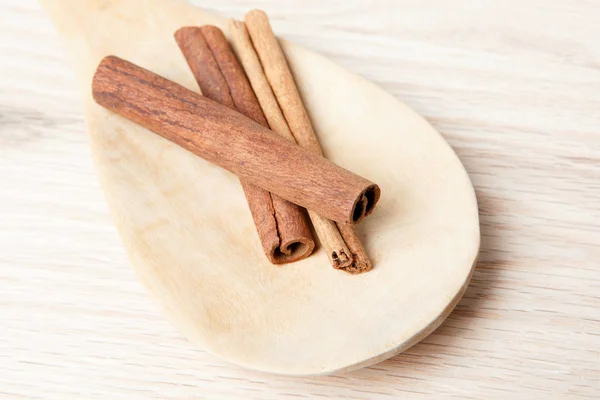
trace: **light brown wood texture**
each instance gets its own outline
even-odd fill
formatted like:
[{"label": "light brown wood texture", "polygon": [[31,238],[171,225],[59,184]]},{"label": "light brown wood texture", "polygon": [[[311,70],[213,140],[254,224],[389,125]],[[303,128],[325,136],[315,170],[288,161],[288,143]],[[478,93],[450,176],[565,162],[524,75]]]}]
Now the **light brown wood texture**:
[{"label": "light brown wood texture", "polygon": [[[298,146],[232,110],[180,86],[190,73],[185,62],[176,65],[172,60],[183,60],[174,41],[164,43],[162,36],[193,19],[202,26],[213,19],[197,7],[175,0],[152,0],[144,4],[143,13],[136,2],[87,0],[75,9],[65,0],[50,0],[43,3],[73,57],[73,65],[79,76],[92,150],[111,212],[125,247],[140,278],[171,319],[191,341],[236,364],[263,371],[291,375],[317,375],[354,369],[381,361],[411,346],[438,326],[461,297],[470,278],[479,247],[478,211],[473,189],[462,164],[441,136],[422,118],[381,89],[307,50],[288,45],[287,56],[294,66],[309,99],[311,92],[320,91],[308,107],[321,131],[338,150],[333,163]],[[283,269],[272,269],[256,250],[254,241],[245,233],[254,226],[242,223],[246,207],[239,208],[240,193],[223,172],[182,148],[233,171],[246,180],[331,219],[357,216],[343,205],[356,205],[364,190],[374,190],[370,182],[338,166],[343,165],[380,181],[389,195],[384,197],[383,210],[365,220],[364,234],[371,239],[377,270],[360,280],[327,267],[326,258],[316,255]],[[143,37],[155,45],[150,49],[131,44],[123,38]],[[153,73],[122,60],[118,55],[152,69]],[[359,153],[377,159],[376,163],[362,163]],[[259,174],[271,165],[273,178]],[[182,146],[153,135],[148,129]],[[247,150],[243,163],[236,161]],[[171,82],[158,75],[173,76]],[[81,37],[86,38],[82,52]],[[160,14],[161,24],[154,23]]]},{"label": "light brown wood texture", "polygon": [[191,344],[167,322],[136,279],[109,215],[91,158],[75,76],[53,26],[37,4],[30,0],[10,0],[0,3],[0,222],[0,397],[8,399],[201,399],[290,399],[302,396],[321,399],[415,399],[438,398],[477,399],[594,399],[599,397],[598,275],[600,146],[598,110],[600,89],[597,3],[584,1],[459,1],[450,2],[416,1],[212,1],[197,2],[205,8],[240,18],[249,7],[266,8],[279,35],[319,52],[350,70],[371,79],[419,112],[442,133],[462,159],[475,185],[481,210],[482,252],[470,286],[455,310],[439,329],[405,352],[382,363],[353,372],[324,377],[298,378],[274,376],[236,367]]},{"label": "light brown wood texture", "polygon": [[[477,205],[472,185],[459,159],[439,134],[420,116],[377,86],[346,71],[322,57],[294,45],[286,45],[288,62],[294,67],[316,125],[330,145],[338,149],[331,162],[296,145],[238,113],[174,83],[187,81],[189,70],[174,40],[164,42],[163,33],[171,33],[192,18],[200,25],[213,21],[204,11],[178,0],[148,0],[143,9],[133,0],[106,2],[87,0],[75,8],[66,0],[49,0],[43,2],[73,58],[73,65],[79,76],[92,150],[111,212],[126,249],[139,276],[172,321],[191,341],[233,363],[262,371],[292,375],[316,375],[351,370],[381,361],[411,346],[439,326],[463,294],[474,267],[480,241]],[[255,245],[245,232],[254,226],[241,223],[246,207],[239,208],[239,192],[220,170],[146,130],[151,130],[218,164],[238,173],[240,177],[335,221],[338,207],[353,203],[371,184],[337,165],[345,166],[381,182],[384,191],[382,210],[366,219],[363,232],[371,241],[377,270],[358,278],[327,267],[326,258],[319,254],[282,269],[274,269],[253,249]],[[154,74],[114,57],[118,55],[154,70]],[[138,46],[137,36],[155,44],[150,48]],[[235,161],[246,150],[261,157],[248,155],[241,164]],[[258,174],[271,166],[274,179]],[[100,107],[96,102],[130,119],[122,118]],[[345,211],[339,215],[355,219],[357,213]],[[322,203],[311,192],[322,189]],[[155,74],[172,76],[171,82]],[[363,163],[365,156],[378,162]],[[131,86],[133,82],[143,83],[141,88]],[[82,50],[81,37],[87,38]]]}]

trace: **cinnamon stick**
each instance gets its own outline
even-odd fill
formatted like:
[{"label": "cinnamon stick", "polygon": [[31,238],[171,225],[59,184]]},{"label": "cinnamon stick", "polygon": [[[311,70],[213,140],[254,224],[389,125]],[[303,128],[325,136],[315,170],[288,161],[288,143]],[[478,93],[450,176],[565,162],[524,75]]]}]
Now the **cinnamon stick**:
[{"label": "cinnamon stick", "polygon": [[92,82],[92,94],[98,104],[131,120],[181,146],[199,156],[226,169],[251,183],[294,203],[316,212],[337,222],[358,223],[364,215],[359,208],[359,200],[363,197],[378,199],[380,191],[378,186],[363,178],[297,146],[239,113],[147,70],[114,56],[108,56],[102,60],[97,69]]},{"label": "cinnamon stick", "polygon": [[[209,98],[238,111],[264,126],[268,127],[266,120],[243,70],[237,61],[225,37],[219,28],[211,26],[201,27],[182,27],[173,35],[196,79],[202,93]],[[264,251],[268,259],[274,264],[280,264],[292,262],[306,258],[312,253],[315,245],[308,223],[305,211],[300,207],[243,180],[241,182]]]},{"label": "cinnamon stick", "polygon": [[366,272],[372,269],[372,263],[360,239],[356,230],[356,226],[352,224],[342,223],[336,223],[337,226],[341,235],[349,249],[352,256],[352,263],[347,267],[342,269],[345,271],[354,274]]},{"label": "cinnamon stick", "polygon": [[[265,13],[259,10],[253,10],[246,14],[245,20],[251,41],[262,66],[261,70],[266,78],[289,127],[298,144],[302,147],[316,154],[323,155],[323,152],[307,112],[295,83],[294,79],[280,44],[275,36]],[[352,254],[352,264],[339,268],[351,273],[358,273],[370,270],[372,265],[362,245],[354,227],[338,223],[337,226],[342,238]],[[377,203],[379,194],[377,193],[374,198],[367,194],[361,197],[357,209],[363,216],[371,213],[373,209],[371,205]]]},{"label": "cinnamon stick", "polygon": [[[270,126],[273,130],[292,142],[297,143],[280,109],[276,99],[264,74],[262,67],[243,22],[230,20],[228,27],[232,43],[243,66]],[[332,266],[337,269],[345,270],[352,267],[353,259],[351,251],[346,244],[335,223],[309,210],[309,215],[322,246]]]}]

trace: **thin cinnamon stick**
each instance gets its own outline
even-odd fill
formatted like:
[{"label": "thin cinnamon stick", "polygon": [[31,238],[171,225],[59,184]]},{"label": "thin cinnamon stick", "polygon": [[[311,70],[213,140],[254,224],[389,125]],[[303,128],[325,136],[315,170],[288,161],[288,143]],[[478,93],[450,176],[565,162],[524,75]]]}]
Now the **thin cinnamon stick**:
[{"label": "thin cinnamon stick", "polygon": [[239,113],[147,70],[114,56],[108,56],[102,60],[97,69],[92,82],[92,94],[98,104],[135,122],[177,144],[197,155],[280,197],[318,213],[337,222],[357,223],[364,215],[357,209],[360,198],[364,196],[375,199],[379,198],[379,187],[363,178],[297,146]]},{"label": "thin cinnamon stick", "polygon": [[245,23],[254,47],[259,58],[264,72],[288,125],[296,140],[300,146],[316,154],[322,154],[322,150],[297,88],[289,66],[278,41],[273,32],[266,14],[260,10],[252,10],[245,15]]},{"label": "thin cinnamon stick", "polygon": [[[278,41],[273,32],[267,17],[263,11],[253,10],[246,14],[245,19],[246,25],[254,48],[262,65],[262,70],[274,94],[278,104],[293,135],[300,146],[316,154],[322,155],[323,151],[320,145],[284,54]],[[366,272],[372,268],[372,264],[362,245],[354,227],[337,223],[341,235],[352,254],[352,265],[341,268],[352,273]],[[365,216],[371,213],[373,209],[371,205],[377,203],[379,194],[374,197],[363,195],[356,210]]]},{"label": "thin cinnamon stick", "polygon": [[[197,27],[184,27],[179,29],[174,36],[203,94],[209,98],[238,111],[264,126],[268,127],[266,120],[241,66],[238,63],[222,31],[218,27],[206,26],[201,28]],[[304,259],[312,253],[315,245],[307,220],[306,212],[298,206],[245,181],[240,180],[266,256],[274,264],[282,264]]]},{"label": "thin cinnamon stick", "polygon": [[340,233],[349,249],[352,255],[352,264],[342,270],[354,274],[366,272],[372,269],[372,263],[357,233],[355,225],[344,223],[336,223]]},{"label": "thin cinnamon stick", "polygon": [[[228,26],[232,43],[248,77],[264,113],[272,130],[278,133],[294,143],[297,143],[280,109],[276,99],[266,78],[259,60],[243,22],[230,20]],[[335,223],[309,210],[309,215],[322,246],[330,262],[334,268],[345,270],[352,267],[353,259],[351,251],[346,244]]]}]

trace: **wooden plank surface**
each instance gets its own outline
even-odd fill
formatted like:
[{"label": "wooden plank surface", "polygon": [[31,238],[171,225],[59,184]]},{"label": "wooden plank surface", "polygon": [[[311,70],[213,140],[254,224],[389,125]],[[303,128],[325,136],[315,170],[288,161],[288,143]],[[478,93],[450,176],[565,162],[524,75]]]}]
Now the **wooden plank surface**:
[{"label": "wooden plank surface", "polygon": [[0,398],[15,399],[184,399],[277,399],[303,397],[329,399],[510,398],[600,398],[600,40],[600,3],[593,1],[445,1],[237,0],[195,2],[209,10],[236,17],[254,6],[268,10],[278,34],[320,52],[353,71],[375,81],[423,115],[444,135],[463,161],[476,187],[481,213],[482,251],[473,281],[454,313],[436,332],[406,352],[375,366],[338,376],[301,378],[271,376],[235,367],[191,346],[163,317],[134,276],[112,223],[94,172],[74,76],[51,24],[34,0],[0,0]]}]

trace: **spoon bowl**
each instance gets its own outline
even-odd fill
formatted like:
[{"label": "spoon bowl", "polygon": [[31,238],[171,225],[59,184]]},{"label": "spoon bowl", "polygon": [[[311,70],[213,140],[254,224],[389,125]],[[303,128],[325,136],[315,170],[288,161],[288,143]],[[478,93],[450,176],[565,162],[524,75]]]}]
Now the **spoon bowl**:
[{"label": "spoon bowl", "polygon": [[375,267],[370,273],[354,276],[332,269],[321,249],[305,260],[281,267],[272,266],[264,256],[238,178],[135,124],[98,106],[91,97],[91,80],[97,64],[105,55],[117,55],[198,92],[196,83],[172,36],[180,26],[212,24],[225,29],[225,20],[178,0],[42,0],[65,44],[78,75],[92,151],[98,174],[113,218],[136,273],[171,321],[194,343],[231,362],[262,371],[292,375],[313,375],[344,371],[375,363],[408,348],[438,327],[460,299],[470,279],[478,252],[480,239],[477,204],[473,188],[465,169],[449,145],[421,116],[377,86],[345,70],[317,54],[287,42],[281,42],[327,157],[336,163],[379,184],[383,193],[377,209],[357,227]]}]

